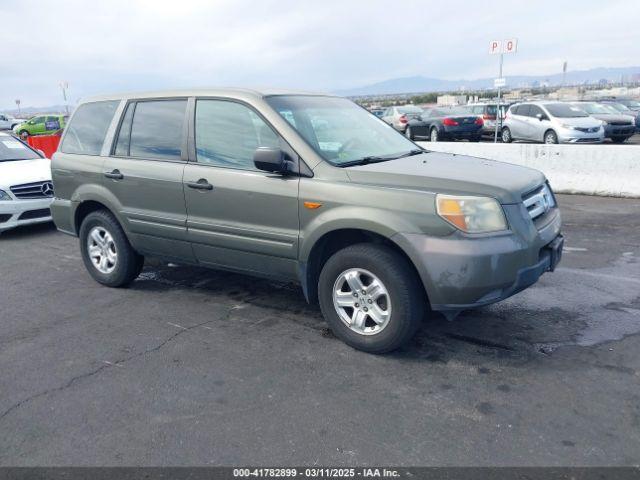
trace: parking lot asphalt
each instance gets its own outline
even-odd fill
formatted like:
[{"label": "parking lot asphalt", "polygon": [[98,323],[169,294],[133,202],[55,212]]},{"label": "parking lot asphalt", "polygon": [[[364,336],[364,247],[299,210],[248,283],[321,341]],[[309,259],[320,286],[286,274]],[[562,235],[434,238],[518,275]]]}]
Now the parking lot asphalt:
[{"label": "parking lot asphalt", "polygon": [[567,249],[559,270],[545,275],[538,284],[500,304],[466,312],[452,323],[437,315],[427,321],[411,346],[390,355],[376,356],[355,351],[332,336],[316,307],[307,306],[297,286],[197,268],[148,262],[140,279],[129,289],[108,289],[93,282],[82,266],[76,239],[59,233],[50,224],[0,234],[0,465],[498,465],[639,465],[640,452],[640,200],[560,195]]}]

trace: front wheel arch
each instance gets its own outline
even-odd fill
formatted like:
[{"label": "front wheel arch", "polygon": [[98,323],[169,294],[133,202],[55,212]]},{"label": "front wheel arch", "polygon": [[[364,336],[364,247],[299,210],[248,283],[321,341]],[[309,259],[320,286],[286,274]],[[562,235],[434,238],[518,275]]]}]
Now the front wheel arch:
[{"label": "front wheel arch", "polygon": [[[363,243],[381,244],[390,247],[401,255],[412,267],[417,278],[421,278],[418,270],[410,257],[397,243],[386,237],[372,231],[361,229],[338,229],[326,233],[315,242],[308,256],[308,261],[302,264],[300,278],[305,296],[310,304],[318,304],[318,283],[320,274],[325,263],[336,252],[352,245]],[[425,298],[428,304],[428,294],[422,282],[420,282]]]}]

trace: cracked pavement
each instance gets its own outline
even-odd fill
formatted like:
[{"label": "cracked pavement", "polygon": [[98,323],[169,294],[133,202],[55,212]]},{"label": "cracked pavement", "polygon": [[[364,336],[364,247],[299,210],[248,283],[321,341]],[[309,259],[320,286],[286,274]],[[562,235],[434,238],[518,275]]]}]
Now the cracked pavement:
[{"label": "cracked pavement", "polygon": [[640,454],[640,200],[560,195],[567,249],[560,268],[529,289],[499,304],[464,313],[452,323],[439,316],[428,319],[412,345],[392,355],[374,356],[353,350],[331,336],[317,308],[306,304],[297,286],[149,260],[140,278],[128,289],[109,289],[96,284],[84,270],[75,239],[58,233],[49,225],[14,230],[0,235],[0,465],[327,465],[638,465]]}]

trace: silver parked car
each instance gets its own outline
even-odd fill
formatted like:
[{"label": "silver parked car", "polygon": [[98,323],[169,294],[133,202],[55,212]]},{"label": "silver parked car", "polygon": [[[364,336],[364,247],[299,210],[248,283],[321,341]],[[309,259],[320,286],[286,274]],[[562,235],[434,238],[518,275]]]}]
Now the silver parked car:
[{"label": "silver parked car", "polygon": [[560,143],[601,143],[604,139],[604,133],[603,122],[592,117],[582,110],[570,104],[559,102],[526,102],[512,105],[507,113],[502,130],[502,141],[508,143],[514,140],[521,140],[539,142],[551,144]]},{"label": "silver parked car", "polygon": [[397,130],[404,133],[410,120],[418,117],[425,111],[421,108],[413,105],[407,105],[403,106],[395,106],[387,108],[384,112],[381,118],[382,120],[392,126]]}]

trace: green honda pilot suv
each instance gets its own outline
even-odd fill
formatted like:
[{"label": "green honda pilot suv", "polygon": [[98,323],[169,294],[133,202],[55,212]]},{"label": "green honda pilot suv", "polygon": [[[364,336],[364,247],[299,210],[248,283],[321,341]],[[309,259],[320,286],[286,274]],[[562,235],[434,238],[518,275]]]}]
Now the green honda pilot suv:
[{"label": "green honda pilot suv", "polygon": [[56,197],[50,209],[59,230],[78,237],[83,261],[92,278],[109,287],[121,287],[133,282],[142,269],[145,256],[299,283],[307,301],[317,303],[335,335],[355,348],[374,353],[389,352],[409,342],[425,316],[435,310],[452,319],[462,310],[500,301],[535,283],[544,272],[552,271],[560,260],[563,242],[560,213],[545,177],[538,170],[470,157],[426,151],[356,104],[341,97],[281,91],[212,89],[101,96],[85,100],[75,110],[51,164]]}]

